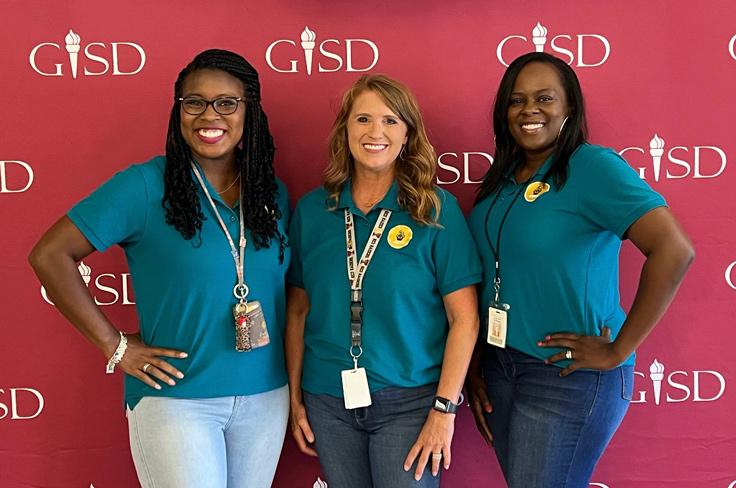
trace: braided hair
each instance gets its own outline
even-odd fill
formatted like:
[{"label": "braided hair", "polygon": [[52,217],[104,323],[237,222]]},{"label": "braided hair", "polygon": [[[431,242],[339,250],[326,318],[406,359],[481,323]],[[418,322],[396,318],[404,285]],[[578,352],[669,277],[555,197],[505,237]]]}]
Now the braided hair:
[{"label": "braided hair", "polygon": [[241,188],[240,201],[243,210],[244,226],[250,230],[256,249],[269,247],[271,238],[279,239],[279,260],[283,261],[287,238],[277,229],[277,222],[283,214],[276,201],[277,187],[273,165],[273,159],[275,150],[267,119],[260,104],[260,85],[257,72],[241,55],[225,50],[211,49],[198,54],[179,74],[174,86],[174,100],[168,128],[166,144],[166,164],[164,174],[164,193],[162,204],[166,212],[166,223],[172,226],[188,241],[201,232],[204,219],[197,188],[191,174],[192,151],[181,134],[181,118],[178,98],[182,96],[182,85],[187,76],[196,71],[206,69],[223,71],[242,81],[245,91],[245,116],[242,140],[242,149],[236,149],[236,163],[239,167]]}]

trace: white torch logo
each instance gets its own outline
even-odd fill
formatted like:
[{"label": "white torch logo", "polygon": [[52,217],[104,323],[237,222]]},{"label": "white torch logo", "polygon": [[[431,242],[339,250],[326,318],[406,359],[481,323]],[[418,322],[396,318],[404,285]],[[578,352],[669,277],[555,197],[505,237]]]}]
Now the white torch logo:
[{"label": "white torch logo", "polygon": [[91,280],[91,268],[83,263],[83,261],[80,261],[80,263],[78,267],[78,270],[84,281],[85,285],[89,286],[89,284]]},{"label": "white torch logo", "polygon": [[311,75],[312,64],[313,50],[315,46],[315,42],[316,36],[315,32],[310,30],[307,25],[304,30],[301,34],[301,45],[304,50],[305,56],[305,61],[308,75]]},{"label": "white torch logo", "polygon": [[328,488],[328,486],[326,482],[322,480],[321,479],[319,476],[315,482],[314,481],[313,488]]},{"label": "white torch logo", "polygon": [[665,141],[661,138],[655,133],[654,137],[651,139],[649,144],[650,148],[650,154],[653,159],[653,167],[654,177],[655,181],[658,181],[660,172],[661,161],[664,151]]},{"label": "white torch logo", "polygon": [[665,367],[662,363],[658,362],[656,357],[650,366],[650,378],[653,383],[655,404],[659,405],[660,401],[661,385],[662,379],[663,381]]},{"label": "white torch logo", "polygon": [[75,33],[70,29],[68,34],[65,36],[66,50],[68,51],[72,72],[73,79],[77,77],[78,55],[80,48],[80,43],[81,39],[79,35]]},{"label": "white torch logo", "polygon": [[532,31],[532,42],[534,43],[536,52],[543,52],[544,46],[547,40],[547,27],[543,26],[538,22]]}]

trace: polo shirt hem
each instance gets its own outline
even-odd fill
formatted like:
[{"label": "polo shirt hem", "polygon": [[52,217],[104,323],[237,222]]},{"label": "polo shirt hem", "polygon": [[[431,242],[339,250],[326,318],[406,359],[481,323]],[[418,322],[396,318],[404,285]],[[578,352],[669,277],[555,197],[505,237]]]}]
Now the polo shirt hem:
[{"label": "polo shirt hem", "polygon": [[176,398],[183,399],[200,399],[219,398],[233,396],[250,396],[275,390],[289,384],[285,379],[275,386],[269,385],[246,392],[244,391],[222,394],[193,394],[189,391],[177,392],[175,387],[170,388],[164,392],[164,389],[159,393],[136,396],[125,396],[126,406],[132,411],[142,399],[146,397]]},{"label": "polo shirt hem", "polygon": [[92,229],[77,213],[74,208],[67,213],[67,216],[93,246],[98,252],[103,252],[113,245],[112,243],[107,243],[97,236]]},{"label": "polo shirt hem", "polygon": [[618,237],[623,240],[624,235],[631,225],[632,225],[642,216],[651,210],[662,206],[666,207],[667,205],[665,201],[661,197],[657,197],[641,204],[633,210],[622,219],[618,226],[616,226],[615,232]]},{"label": "polo shirt hem", "polygon": [[453,292],[469,286],[477,284],[482,281],[482,273],[476,273],[478,274],[467,275],[469,276],[451,282],[440,288],[440,293],[443,297]]}]

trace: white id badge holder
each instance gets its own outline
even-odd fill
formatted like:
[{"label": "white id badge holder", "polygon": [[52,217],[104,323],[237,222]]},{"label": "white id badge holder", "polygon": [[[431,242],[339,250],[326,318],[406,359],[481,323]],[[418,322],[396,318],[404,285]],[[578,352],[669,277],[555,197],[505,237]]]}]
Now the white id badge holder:
[{"label": "white id badge holder", "polygon": [[488,325],[487,342],[492,345],[502,348],[505,348],[507,335],[507,313],[510,306],[507,304],[496,302],[492,302],[488,309]]},{"label": "white id badge holder", "polygon": [[341,371],[345,408],[352,409],[370,406],[372,402],[365,368],[359,367]]}]

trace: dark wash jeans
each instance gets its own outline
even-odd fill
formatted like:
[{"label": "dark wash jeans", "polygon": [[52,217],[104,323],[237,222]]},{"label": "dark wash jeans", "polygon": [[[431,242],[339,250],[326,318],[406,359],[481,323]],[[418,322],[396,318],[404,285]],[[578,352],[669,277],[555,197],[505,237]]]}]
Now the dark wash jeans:
[{"label": "dark wash jeans", "polygon": [[432,384],[414,388],[390,387],[371,393],[372,406],[349,410],[345,409],[343,399],[323,394],[315,395],[304,391],[304,401],[309,421],[314,433],[319,460],[330,488],[439,488],[440,476],[432,477],[429,462],[419,482],[413,479],[417,463],[406,473],[403,468],[404,460],[419,434],[431,408],[437,385]]},{"label": "dark wash jeans", "polygon": [[483,361],[483,372],[493,411],[486,416],[494,438],[494,447],[509,488],[587,488],[595,466],[622,420],[628,408],[633,393],[633,366],[623,366],[607,371],[578,370],[564,378],[559,376],[561,369],[513,349],[486,346]]}]

